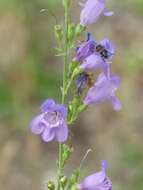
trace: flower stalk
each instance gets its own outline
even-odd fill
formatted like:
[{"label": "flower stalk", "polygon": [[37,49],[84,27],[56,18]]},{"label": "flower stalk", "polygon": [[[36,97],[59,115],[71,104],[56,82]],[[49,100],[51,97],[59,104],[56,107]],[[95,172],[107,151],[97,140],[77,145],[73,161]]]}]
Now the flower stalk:
[{"label": "flower stalk", "polygon": [[[65,166],[73,151],[73,147],[63,144],[68,138],[69,125],[75,122],[81,112],[85,111],[90,105],[107,101],[111,103],[115,111],[119,111],[121,108],[121,104],[116,95],[116,92],[120,84],[120,77],[119,77],[111,72],[110,64],[115,53],[115,49],[111,42],[107,39],[105,39],[99,42],[96,42],[90,31],[87,31],[87,27],[89,25],[97,22],[98,18],[103,14],[106,16],[111,16],[114,12],[104,12],[105,4],[105,0],[87,0],[83,6],[80,17],[80,21],[78,24],[72,23],[70,16],[70,4],[71,0],[62,0],[64,11],[64,29],[62,25],[55,25],[55,36],[59,46],[56,50],[57,52],[56,56],[63,56],[63,75],[61,91],[62,95],[61,100],[61,104],[56,103],[53,99],[48,99],[40,106],[40,114],[33,119],[30,124],[30,128],[33,134],[40,135],[44,142],[49,142],[53,140],[58,141],[59,145],[57,167],[57,184],[50,180],[47,184],[47,188],[50,190],[74,190],[78,189],[81,190],[86,189],[91,190],[95,189],[110,190],[112,189],[112,184],[106,173],[106,161],[103,161],[101,171],[91,175],[86,178],[80,183],[79,182],[80,175],[82,166],[90,150],[88,150],[81,162],[80,166],[72,172],[71,176],[67,177],[64,170]],[[77,38],[85,31],[87,32],[87,39],[79,43],[75,49],[75,55],[71,59],[71,49],[75,46]],[[102,71],[96,79],[93,78],[95,72],[100,69]],[[69,94],[74,81],[74,93]],[[70,94],[71,100],[67,102],[67,96]]]},{"label": "flower stalk", "polygon": [[[67,73],[69,53],[68,40],[68,33],[69,17],[69,11],[70,1],[68,0],[63,0],[64,10],[64,62],[63,75],[63,79],[62,96],[62,104],[66,103],[65,102],[66,95],[65,91],[66,85]],[[62,160],[63,148],[63,144],[61,143],[59,143],[59,151],[58,168],[58,188],[59,190],[61,186],[60,182],[60,179],[63,174]]]}]

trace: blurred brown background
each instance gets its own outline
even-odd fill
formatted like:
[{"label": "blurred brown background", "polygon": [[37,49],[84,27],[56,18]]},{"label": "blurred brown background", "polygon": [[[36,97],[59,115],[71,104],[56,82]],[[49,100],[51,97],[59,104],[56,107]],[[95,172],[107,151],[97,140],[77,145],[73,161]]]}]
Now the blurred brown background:
[{"label": "blurred brown background", "polygon": [[[0,190],[40,190],[45,189],[45,182],[49,179],[55,178],[56,167],[55,162],[57,155],[57,143],[53,142],[48,144],[43,143],[38,136],[32,135],[28,128],[29,122],[34,115],[38,113],[40,103],[48,97],[52,97],[60,102],[60,91],[59,87],[62,81],[61,76],[62,72],[61,67],[62,62],[61,58],[54,57],[56,44],[53,33],[53,29],[55,22],[54,18],[48,13],[39,13],[42,8],[48,9],[54,13],[59,23],[62,23],[63,15],[63,11],[60,0],[0,0]],[[88,148],[92,148],[93,152],[88,156],[83,169],[83,176],[99,170],[101,158],[108,160],[108,172],[112,179],[114,190],[139,190],[143,189],[143,150],[142,146],[143,140],[143,44],[143,0],[128,0],[122,1],[114,0],[107,0],[108,9],[115,11],[115,15],[110,18],[100,18],[97,24],[88,29],[93,32],[97,40],[107,37],[113,41],[117,48],[117,52],[112,67],[113,72],[121,74],[122,80],[122,84],[118,94],[123,104],[123,109],[117,113],[113,111],[110,104],[106,104],[94,106],[80,116],[72,130],[71,141],[75,149],[74,153],[66,169],[68,174],[73,169],[79,165],[84,154]],[[72,5],[73,21],[78,22],[79,18],[80,8],[78,5],[78,0],[72,0]]]}]

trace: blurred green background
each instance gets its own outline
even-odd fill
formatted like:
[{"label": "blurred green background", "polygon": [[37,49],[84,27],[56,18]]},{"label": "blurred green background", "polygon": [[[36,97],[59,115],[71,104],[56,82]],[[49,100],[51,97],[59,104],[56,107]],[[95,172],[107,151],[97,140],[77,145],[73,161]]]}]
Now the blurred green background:
[{"label": "blurred green background", "polygon": [[[56,44],[53,33],[53,28],[56,20],[49,13],[39,13],[42,8],[48,9],[54,13],[59,23],[62,23],[63,15],[63,11],[60,0],[0,0],[0,189],[3,190],[41,190],[45,189],[45,184],[48,179],[54,179],[56,166],[55,162],[57,155],[57,143],[53,142],[48,144],[43,143],[39,137],[32,135],[28,127],[29,122],[34,115],[38,113],[41,102],[48,97],[52,97],[59,101],[60,99],[60,89],[62,69],[62,59],[54,56]],[[118,94],[123,104],[123,109],[117,113],[113,111],[110,104],[94,106],[80,116],[71,132],[70,141],[76,149],[66,169],[68,174],[76,167],[80,164],[80,161],[88,148],[92,148],[93,150],[88,157],[83,168],[83,176],[99,170],[100,164],[100,160],[105,159],[108,161],[109,176],[112,178],[114,190],[139,190],[143,189],[143,150],[142,146],[143,140],[143,44],[143,0],[124,0],[126,1],[111,0],[107,1],[108,9],[115,10],[115,15],[110,18],[100,18],[97,24],[88,29],[93,32],[97,40],[107,37],[113,41],[116,46],[117,52],[112,67],[113,72],[121,74],[122,80],[122,84]],[[72,0],[72,18],[77,24],[79,20],[80,7],[78,6],[78,0]]]}]

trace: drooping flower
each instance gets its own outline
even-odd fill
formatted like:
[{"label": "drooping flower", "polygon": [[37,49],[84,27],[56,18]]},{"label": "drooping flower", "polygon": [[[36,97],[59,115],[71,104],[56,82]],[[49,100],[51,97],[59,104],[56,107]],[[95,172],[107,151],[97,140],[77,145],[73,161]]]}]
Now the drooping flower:
[{"label": "drooping flower", "polygon": [[106,161],[102,161],[101,166],[102,164],[102,169],[101,171],[91,175],[87,177],[80,183],[78,188],[80,189],[78,190],[112,190],[112,183],[108,176],[106,174]]},{"label": "drooping flower", "polygon": [[85,96],[84,103],[87,105],[95,104],[107,101],[110,101],[112,103],[113,109],[117,111],[121,109],[121,103],[117,97],[116,97],[115,93],[117,89],[118,89],[120,84],[120,80],[119,76],[111,74],[109,78],[106,77],[104,73],[101,73],[98,78],[94,85],[89,90],[86,97]]},{"label": "drooping flower", "polygon": [[57,104],[51,99],[47,99],[41,106],[41,114],[40,114],[33,119],[30,124],[30,128],[33,134],[41,135],[43,141],[48,142],[53,140],[57,140],[59,142],[63,142],[67,140],[68,136],[68,128],[66,124],[65,120],[67,116],[67,108],[63,105]]},{"label": "drooping flower", "polygon": [[81,62],[89,56],[94,53],[95,49],[95,42],[91,34],[89,32],[87,35],[87,40],[86,42],[82,42],[77,48],[76,52],[76,56],[75,56],[74,60]]},{"label": "drooping flower", "polygon": [[87,0],[85,4],[83,4],[83,8],[81,12],[80,19],[80,23],[82,26],[86,26],[90,24],[96,23],[96,22],[102,13],[106,16],[112,16],[113,14],[113,12],[105,12],[105,0]]}]

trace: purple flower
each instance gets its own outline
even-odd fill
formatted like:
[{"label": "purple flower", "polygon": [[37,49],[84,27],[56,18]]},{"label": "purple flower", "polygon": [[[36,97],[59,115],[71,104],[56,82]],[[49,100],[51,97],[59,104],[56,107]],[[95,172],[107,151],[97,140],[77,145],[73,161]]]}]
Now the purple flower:
[{"label": "purple flower", "polygon": [[81,70],[86,71],[95,71],[100,68],[102,68],[103,69],[106,76],[109,77],[110,73],[110,66],[109,64],[115,53],[115,49],[112,43],[107,39],[103,39],[101,42],[97,43],[95,41],[95,48],[93,53],[89,55],[84,59],[82,63],[79,67]]},{"label": "purple flower", "polygon": [[85,4],[83,4],[83,8],[81,12],[80,19],[80,23],[83,27],[84,26],[91,24],[96,23],[96,22],[101,14],[103,13],[106,16],[112,16],[113,14],[113,12],[104,12],[105,8],[105,0],[87,0]]},{"label": "purple flower", "polygon": [[86,58],[83,62],[79,67],[81,70],[88,71],[95,71],[100,68],[101,68],[103,69],[106,76],[107,77],[109,76],[110,72],[110,67],[108,63],[102,59],[100,55],[96,53],[97,54],[93,53],[95,54],[92,54]]},{"label": "purple flower", "polygon": [[79,189],[82,190],[112,190],[112,184],[111,180],[107,177],[106,172],[106,161],[102,161],[102,169],[101,171],[91,175],[85,178],[79,185]]},{"label": "purple flower", "polygon": [[87,94],[87,95],[84,100],[84,103],[87,105],[101,103],[99,102],[111,101],[113,108],[113,109],[117,111],[121,109],[121,103],[117,97],[115,95],[116,90],[119,88],[120,83],[120,79],[117,75],[113,75],[111,74],[109,78],[106,77],[104,73],[101,73],[98,78],[96,82],[93,87],[90,88]]},{"label": "purple flower", "polygon": [[89,56],[94,53],[95,49],[95,42],[93,38],[90,33],[88,33],[88,37],[86,42],[81,43],[79,47],[77,47],[76,55],[74,59],[77,61],[80,61],[81,62]]},{"label": "purple flower", "polygon": [[62,142],[66,141],[68,137],[68,128],[66,124],[65,120],[67,116],[67,108],[63,105],[57,104],[51,99],[47,99],[41,106],[41,114],[37,116],[31,121],[30,126],[32,133],[39,135],[42,137],[43,141],[48,142],[54,140],[58,140],[56,141]]}]

